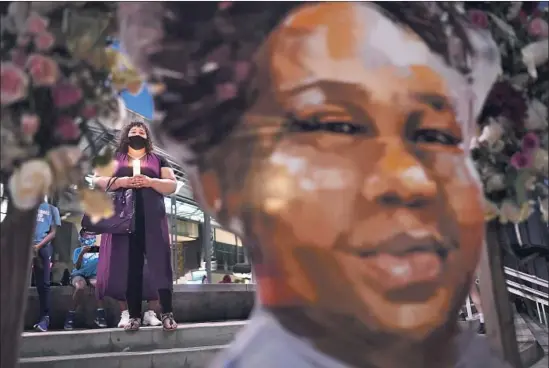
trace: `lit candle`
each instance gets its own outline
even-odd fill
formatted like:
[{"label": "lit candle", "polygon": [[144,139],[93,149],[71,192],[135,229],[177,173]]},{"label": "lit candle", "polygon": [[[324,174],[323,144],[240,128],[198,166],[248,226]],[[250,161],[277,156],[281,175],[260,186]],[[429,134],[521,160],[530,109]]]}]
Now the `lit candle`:
[{"label": "lit candle", "polygon": [[140,160],[136,159],[134,159],[133,162],[133,176],[136,176],[141,174],[140,167]]}]

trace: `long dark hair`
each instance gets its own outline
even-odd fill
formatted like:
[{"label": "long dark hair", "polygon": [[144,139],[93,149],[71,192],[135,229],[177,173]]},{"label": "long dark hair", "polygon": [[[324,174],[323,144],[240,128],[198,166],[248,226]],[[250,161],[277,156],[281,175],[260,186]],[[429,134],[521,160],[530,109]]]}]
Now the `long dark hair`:
[{"label": "long dark hair", "polygon": [[118,153],[126,154],[128,153],[129,141],[128,135],[130,130],[134,127],[138,126],[142,127],[145,131],[147,135],[147,140],[145,148],[147,154],[152,153],[153,149],[154,149],[153,145],[150,131],[146,123],[138,121],[132,121],[123,128],[120,133],[119,140],[119,144],[117,150]]}]

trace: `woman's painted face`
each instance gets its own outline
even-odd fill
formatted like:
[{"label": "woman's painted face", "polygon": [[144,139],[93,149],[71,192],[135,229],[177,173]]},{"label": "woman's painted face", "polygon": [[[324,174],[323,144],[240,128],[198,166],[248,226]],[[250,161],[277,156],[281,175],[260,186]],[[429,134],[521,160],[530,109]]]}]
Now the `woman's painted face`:
[{"label": "woman's painted face", "polygon": [[[207,201],[214,207],[216,196],[211,194],[212,171],[225,197],[251,212],[251,224],[244,230],[260,244],[266,275],[258,273],[262,302],[274,310],[278,307],[301,307],[345,316],[354,323],[359,322],[370,330],[421,338],[455,318],[476,265],[483,239],[483,215],[480,189],[473,166],[460,146],[463,136],[448,96],[448,89],[443,78],[424,64],[398,68],[385,61],[375,68],[363,48],[367,17],[353,16],[361,9],[358,3],[326,3],[301,9],[271,35],[258,60],[258,100],[245,116],[241,129],[256,133],[258,152],[251,160],[243,191],[224,187],[222,177],[213,170],[203,174],[201,179]],[[233,146],[225,149],[239,150],[236,139]]]}]

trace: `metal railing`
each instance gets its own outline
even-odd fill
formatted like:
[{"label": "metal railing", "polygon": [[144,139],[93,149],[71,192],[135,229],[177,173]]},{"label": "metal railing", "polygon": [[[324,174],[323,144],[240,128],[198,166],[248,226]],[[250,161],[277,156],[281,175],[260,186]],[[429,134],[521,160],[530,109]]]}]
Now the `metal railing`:
[{"label": "metal railing", "polygon": [[[518,271],[509,267],[504,267],[504,271],[507,277],[506,281],[508,292],[516,296],[535,302],[539,321],[542,324],[549,326],[547,315],[549,307],[549,294],[522,284],[522,282],[527,282],[549,290],[549,283],[548,281],[526,273]],[[471,299],[468,295],[465,306],[467,313],[467,319],[474,319],[472,310],[473,304]],[[519,279],[516,281],[510,280],[509,278]]]}]

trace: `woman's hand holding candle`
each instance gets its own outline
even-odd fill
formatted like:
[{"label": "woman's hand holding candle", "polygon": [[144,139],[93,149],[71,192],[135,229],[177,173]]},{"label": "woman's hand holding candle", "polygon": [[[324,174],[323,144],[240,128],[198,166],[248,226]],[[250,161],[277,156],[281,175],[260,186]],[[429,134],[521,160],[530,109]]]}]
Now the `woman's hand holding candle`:
[{"label": "woman's hand holding candle", "polygon": [[152,179],[149,177],[145,175],[137,175],[139,176],[134,176],[132,181],[134,185],[134,187],[139,188],[148,188],[152,186]]}]

